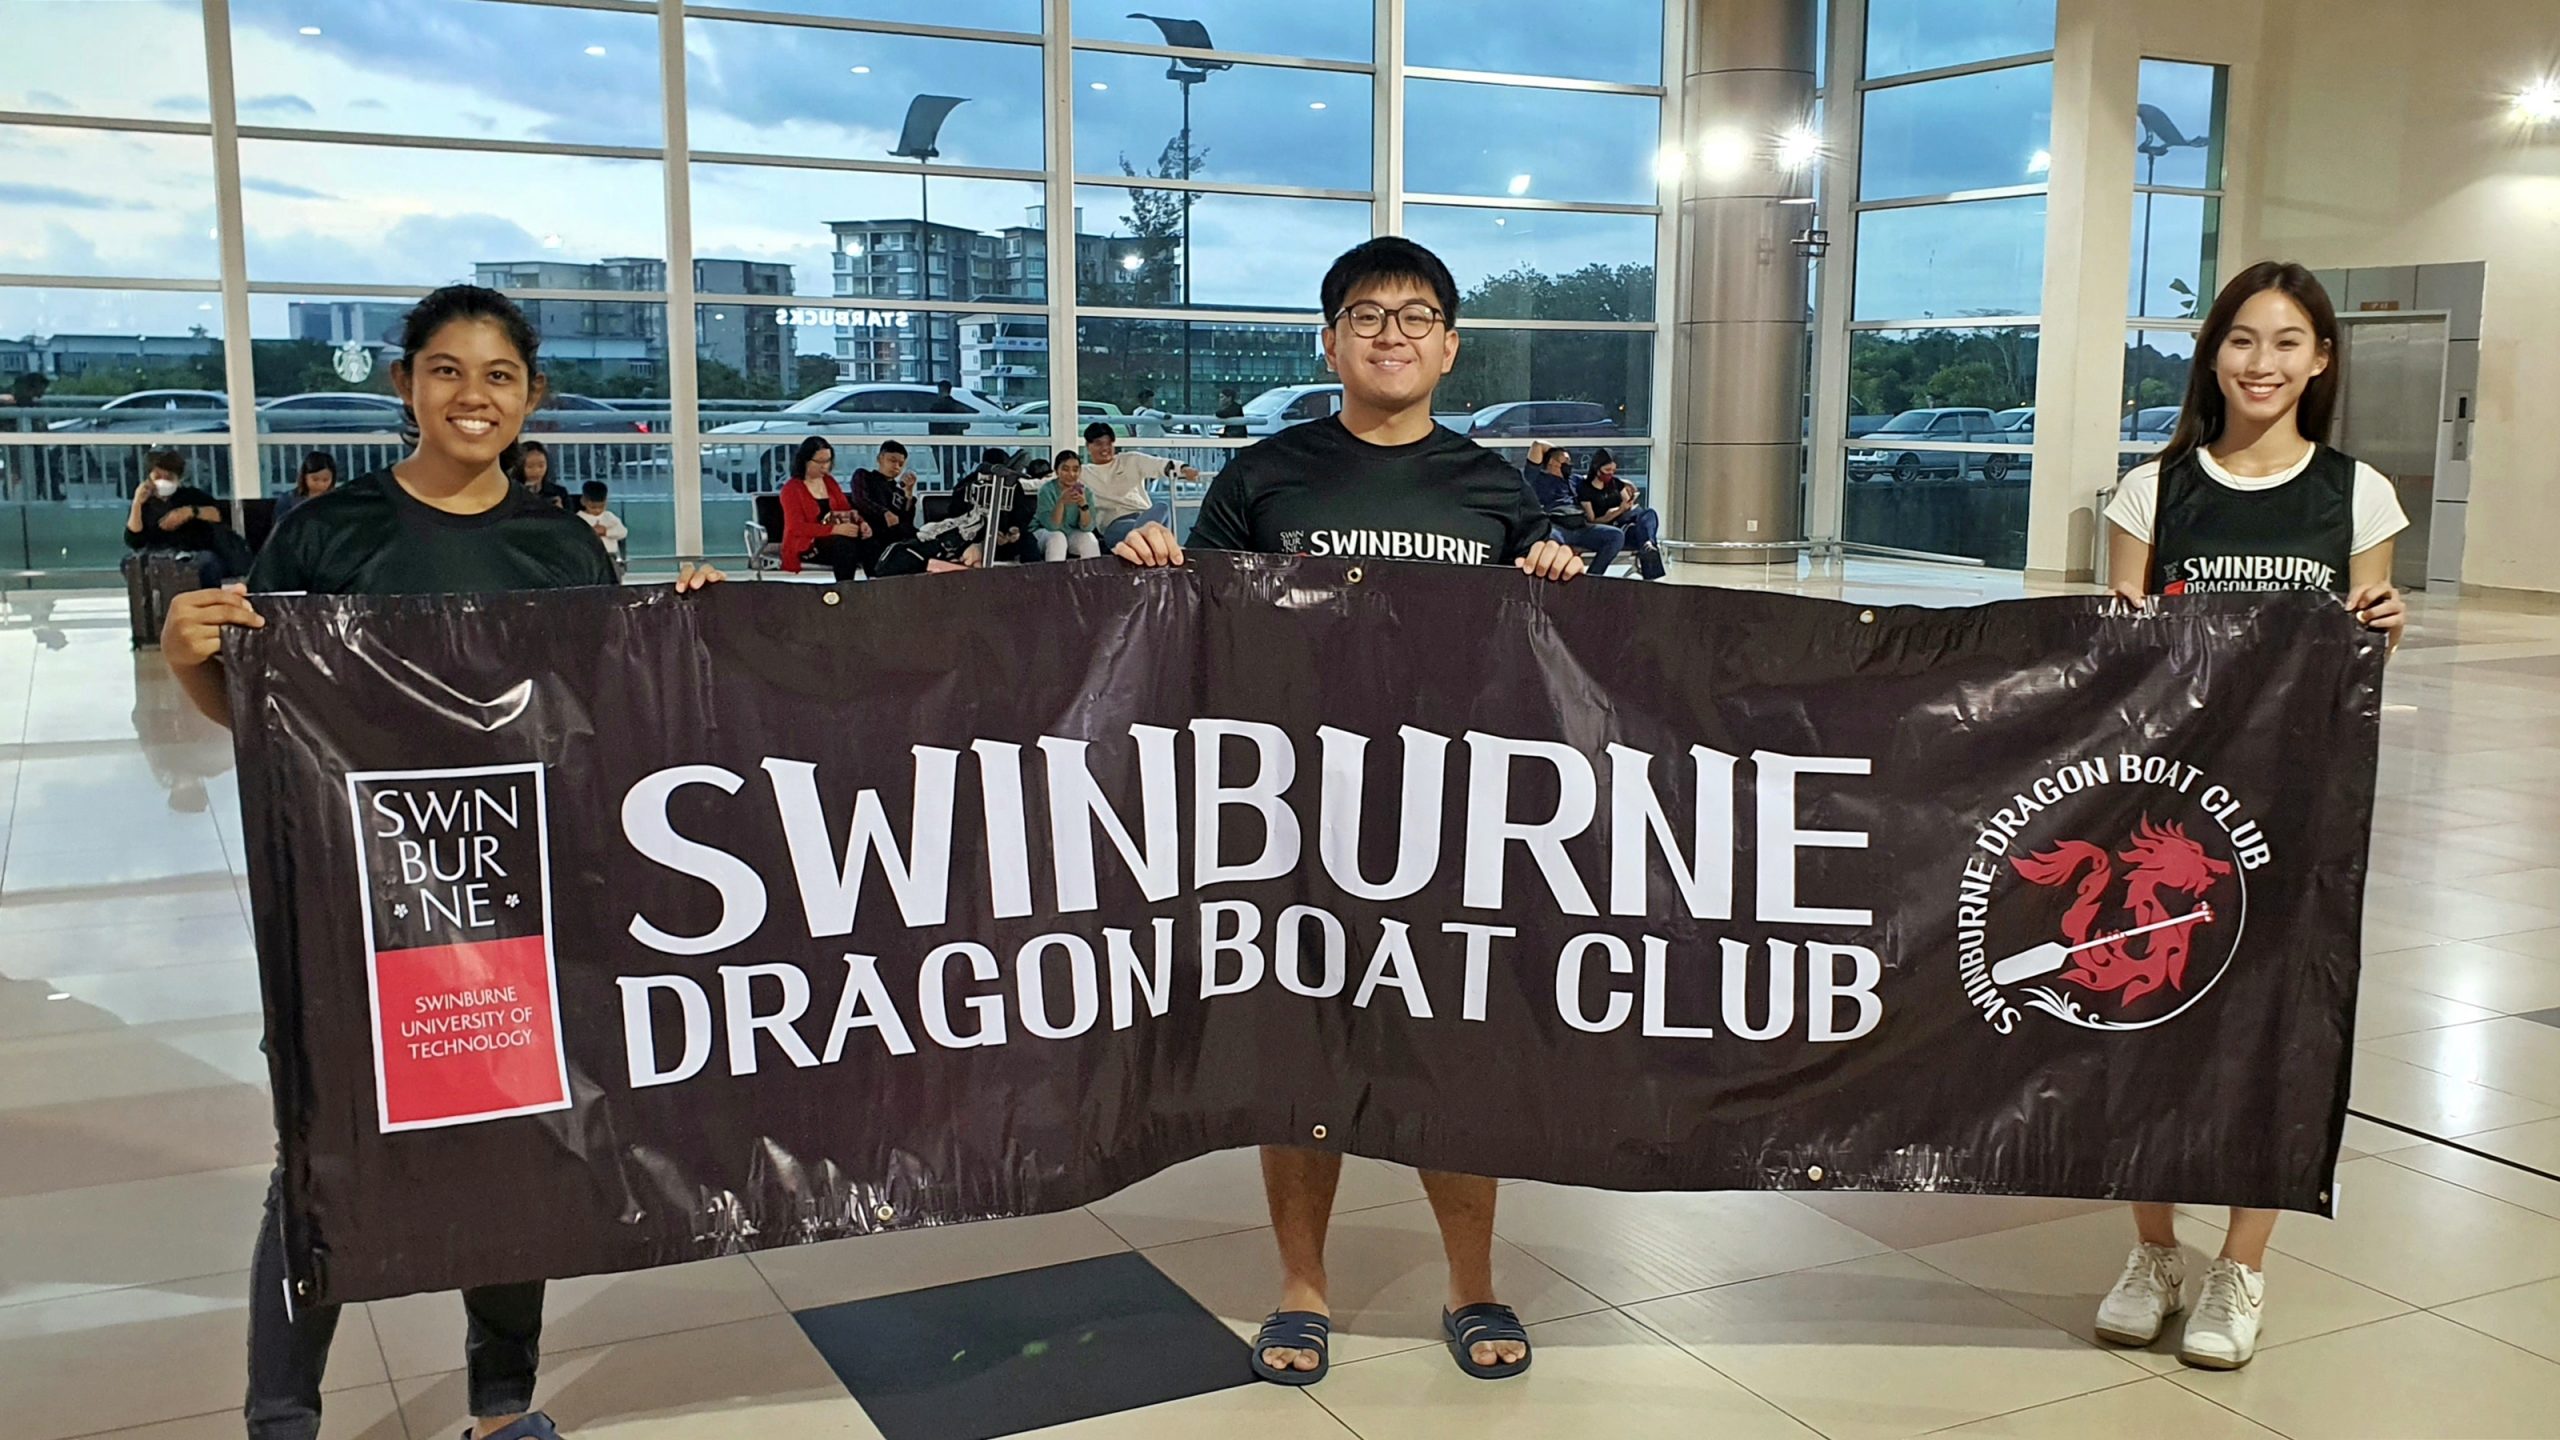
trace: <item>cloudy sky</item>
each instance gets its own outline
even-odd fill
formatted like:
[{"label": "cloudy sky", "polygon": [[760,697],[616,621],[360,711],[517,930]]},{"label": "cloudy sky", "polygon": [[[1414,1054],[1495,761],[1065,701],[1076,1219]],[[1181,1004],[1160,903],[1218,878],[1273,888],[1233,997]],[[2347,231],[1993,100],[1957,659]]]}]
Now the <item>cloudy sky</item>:
[{"label": "cloudy sky", "polygon": [[[665,144],[654,17],[478,0],[232,0],[240,118],[258,126],[647,148]],[[664,180],[658,160],[510,155],[253,139],[242,144],[243,200],[252,278],[277,283],[424,285],[469,276],[474,262],[666,254]],[[694,149],[782,157],[887,159],[914,95],[964,96],[938,139],[944,163],[1038,171],[1046,160],[1038,48],[696,19],[686,23],[687,124]],[[1507,196],[1649,204],[1658,115],[1653,99],[1414,80],[1408,86],[1408,187],[1485,201],[1481,206],[1409,209],[1411,232],[1447,254],[1464,283],[1525,263],[1550,271],[1652,260],[1651,220],[1504,210]],[[0,271],[209,280],[217,274],[209,145],[206,139],[0,126]],[[0,109],[185,121],[206,117],[201,20],[188,0],[50,0],[17,8],[0,66]],[[1200,179],[1354,191],[1373,184],[1369,81],[1355,75],[1238,64],[1192,89]],[[2033,182],[2050,127],[2050,75],[2041,67],[1875,96],[1863,179],[1870,194],[1912,195]],[[2039,308],[2041,200],[1872,216],[1858,311],[1873,316]],[[1565,25],[1547,0],[1407,0],[1412,64],[1657,82],[1660,6],[1653,0],[1583,0]],[[913,216],[915,179],[812,168],[704,164],[690,176],[696,254],[791,264],[802,296],[831,294],[829,221]],[[1204,303],[1306,309],[1326,261],[1367,233],[1366,203],[1212,196],[1194,207],[1194,296]],[[1073,78],[1074,165],[1085,176],[1147,169],[1180,127],[1182,92],[1160,59],[1081,51]],[[1877,74],[2051,44],[2050,0],[1872,0]],[[1368,0],[1184,0],[1221,49],[1365,61],[1373,49]],[[167,333],[219,320],[202,294],[0,290],[0,334],[89,329]],[[776,8],[1006,30],[1037,24],[1038,0],[776,0]],[[933,217],[989,229],[1024,223],[1043,195],[1036,183],[935,179]],[[2194,201],[2150,206],[2157,272],[2194,253],[2205,217]],[[2144,88],[2194,134],[2208,128],[2209,94],[2166,69]],[[1082,38],[1153,42],[1157,28],[1112,6],[1078,6]],[[1121,230],[1127,192],[1097,185],[1077,192],[1085,231]],[[2204,152],[2180,149],[2162,161],[2161,183],[2198,183]],[[256,333],[282,333],[284,299],[259,298]],[[148,64],[99,65],[97,55],[152,56]]]}]

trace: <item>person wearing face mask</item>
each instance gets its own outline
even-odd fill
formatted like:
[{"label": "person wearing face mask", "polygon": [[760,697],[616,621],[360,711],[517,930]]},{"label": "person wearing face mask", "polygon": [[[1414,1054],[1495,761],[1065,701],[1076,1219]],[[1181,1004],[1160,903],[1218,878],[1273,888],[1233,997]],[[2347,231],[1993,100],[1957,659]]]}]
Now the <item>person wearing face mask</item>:
[{"label": "person wearing face mask", "polygon": [[203,489],[183,483],[187,459],[175,450],[153,451],[146,460],[147,478],[138,489],[125,526],[125,544],[136,559],[151,552],[189,552],[195,557],[201,583],[208,588],[245,572],[244,543],[228,529],[222,504]]},{"label": "person wearing face mask", "polygon": [[[2311,590],[2335,594],[2360,622],[2398,645],[2407,616],[2403,599],[2390,583],[2396,537],[2408,524],[2389,478],[2327,445],[2343,382],[2335,309],[2318,280],[2300,265],[2266,262],[2244,271],[2225,287],[2204,321],[2178,426],[2159,459],[2129,472],[2108,511],[2112,592],[2132,605],[2171,604],[2184,595]],[[2279,1212],[2234,1207],[2181,1339],[2177,1357],[2188,1366],[2225,1371],[2246,1366],[2254,1355],[2266,1301],[2265,1256]],[[2094,1333],[2108,1344],[2150,1346],[2185,1304],[2186,1258],[2177,1241],[2173,1203],[2134,1204],[2138,1242],[2097,1313]]]}]

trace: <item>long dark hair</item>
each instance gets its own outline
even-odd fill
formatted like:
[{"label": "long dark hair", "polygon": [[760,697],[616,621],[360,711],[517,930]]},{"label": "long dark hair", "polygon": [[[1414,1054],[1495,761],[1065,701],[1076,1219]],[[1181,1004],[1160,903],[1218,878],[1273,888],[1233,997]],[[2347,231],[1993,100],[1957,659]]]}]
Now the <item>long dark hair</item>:
[{"label": "long dark hair", "polygon": [[834,446],[822,435],[812,434],[803,439],[795,449],[789,475],[790,483],[805,482],[808,463],[813,455],[822,450],[832,453]]},{"label": "long dark hair", "polygon": [[308,498],[309,493],[308,484],[311,476],[325,471],[330,475],[334,486],[337,476],[337,467],[335,461],[327,452],[314,450],[308,453],[302,462],[294,488],[294,494]]},{"label": "long dark hair", "polygon": [[2218,374],[2219,354],[2243,306],[2258,295],[2271,290],[2285,294],[2305,311],[2328,362],[2324,371],[2310,379],[2295,415],[2300,434],[2317,444],[2328,444],[2343,381],[2344,354],[2339,344],[2339,326],[2332,301],[2312,271],[2294,262],[2266,261],[2248,268],[2224,286],[2211,309],[2198,339],[2178,425],[2159,458],[2163,474],[2221,436],[2226,422],[2226,405]]},{"label": "long dark hair", "polygon": [[547,486],[558,484],[549,448],[540,441],[526,440],[509,448],[509,452],[501,457],[501,467],[515,484],[523,485],[525,476],[524,462],[528,456],[538,453],[545,459],[544,482]]}]

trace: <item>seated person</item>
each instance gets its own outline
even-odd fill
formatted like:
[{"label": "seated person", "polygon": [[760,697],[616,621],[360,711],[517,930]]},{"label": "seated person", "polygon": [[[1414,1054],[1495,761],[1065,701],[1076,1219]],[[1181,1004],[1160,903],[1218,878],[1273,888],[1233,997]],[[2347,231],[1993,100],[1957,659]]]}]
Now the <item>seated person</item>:
[{"label": "seated person", "polygon": [[1082,479],[1095,504],[1101,546],[1110,549],[1145,523],[1171,525],[1171,501],[1154,499],[1149,488],[1154,479],[1177,474],[1188,481],[1199,478],[1197,469],[1165,458],[1118,448],[1116,434],[1108,423],[1096,422],[1086,428],[1087,453]]},{"label": "seated person", "polygon": [[851,581],[862,573],[867,552],[864,544],[874,533],[832,475],[833,449],[822,436],[810,435],[795,448],[790,479],[780,491],[785,530],[780,543],[780,566],[786,572],[797,573],[808,559],[828,565],[839,581]]},{"label": "seated person", "polygon": [[590,480],[582,485],[579,515],[596,535],[613,562],[617,577],[628,572],[621,545],[628,536],[627,526],[607,508],[609,489],[603,482]]},{"label": "seated person", "polygon": [[221,504],[203,489],[183,484],[187,460],[177,451],[161,450],[147,455],[147,477],[138,489],[124,529],[128,565],[137,564],[150,552],[189,552],[194,556],[202,588],[211,588],[248,573],[246,542],[229,529]]},{"label": "seated person", "polygon": [[542,442],[527,440],[518,445],[514,471],[518,483],[538,499],[562,511],[574,510],[567,491],[551,477],[551,463],[549,451]]},{"label": "seated person", "polygon": [[1060,561],[1070,558],[1094,558],[1101,554],[1094,506],[1082,480],[1082,458],[1073,449],[1058,452],[1054,474],[1040,490],[1033,508],[1033,529],[1045,560]]},{"label": "seated person", "polygon": [[1604,575],[1628,540],[1624,531],[1613,525],[1591,523],[1582,509],[1571,475],[1572,457],[1568,451],[1533,440],[1523,472],[1527,484],[1552,523],[1552,539],[1590,554],[1589,572]]},{"label": "seated person", "polygon": [[1577,492],[1584,521],[1591,526],[1614,526],[1624,533],[1628,550],[1636,557],[1642,577],[1651,581],[1663,578],[1667,570],[1659,545],[1659,516],[1654,509],[1644,506],[1635,486],[1620,480],[1617,462],[1609,450],[1596,450],[1585,480]]},{"label": "seated person", "polygon": [[336,486],[337,472],[334,460],[327,452],[314,450],[308,453],[302,462],[294,488],[278,500],[273,515],[273,524],[280,524],[293,510],[309,500],[330,492]]}]

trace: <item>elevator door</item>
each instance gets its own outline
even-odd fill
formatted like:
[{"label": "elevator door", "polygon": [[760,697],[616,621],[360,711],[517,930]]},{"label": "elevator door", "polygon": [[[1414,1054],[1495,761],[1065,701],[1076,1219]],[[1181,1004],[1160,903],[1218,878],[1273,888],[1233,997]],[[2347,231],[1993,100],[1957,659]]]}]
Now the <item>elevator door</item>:
[{"label": "elevator door", "polygon": [[2349,319],[2342,327],[2345,368],[2336,436],[2338,447],[2391,479],[2410,525],[2396,540],[2392,580],[2401,589],[2425,589],[2440,434],[2447,349],[2447,323],[2441,318],[2376,318]]}]

